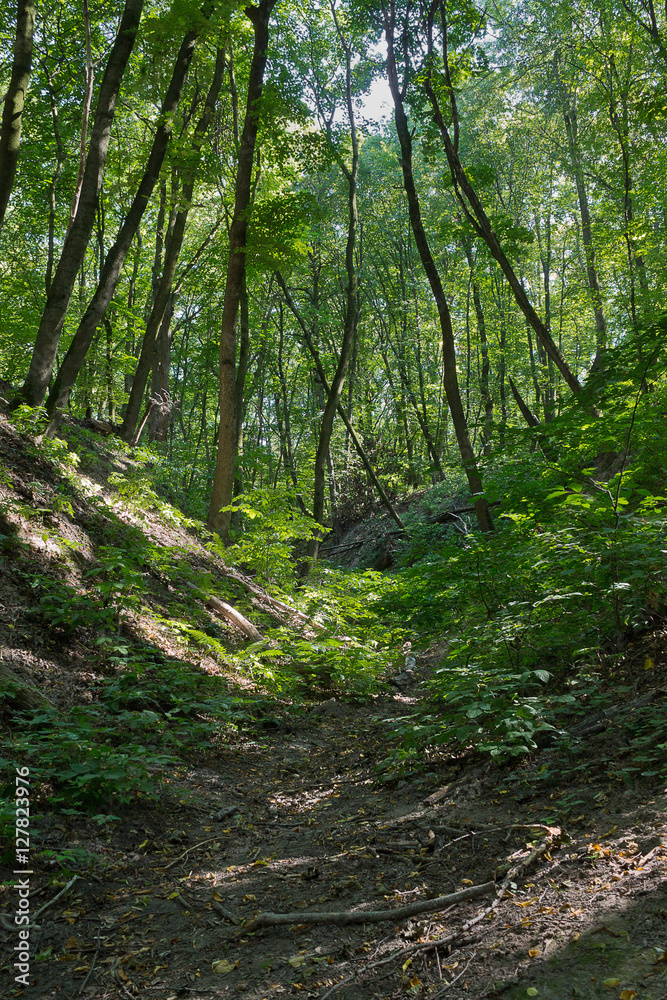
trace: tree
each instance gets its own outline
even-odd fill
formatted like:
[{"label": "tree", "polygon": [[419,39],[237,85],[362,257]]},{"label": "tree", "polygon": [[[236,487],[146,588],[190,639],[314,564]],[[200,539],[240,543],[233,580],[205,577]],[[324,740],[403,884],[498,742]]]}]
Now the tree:
[{"label": "tree", "polygon": [[66,236],[60,258],[38,329],[27,376],[15,405],[24,402],[31,406],[40,405],[44,400],[53,369],[60,337],[79,269],[83,260],[95,220],[102,184],[111,131],[123,76],[133,48],[142,12],[144,0],[126,0],[116,38],[110,53],[100,87],[76,216]]},{"label": "tree", "polygon": [[236,409],[236,326],[245,272],[245,251],[248,227],[248,211],[251,201],[253,166],[261,109],[260,105],[264,75],[268,54],[270,16],[277,0],[261,0],[260,5],[247,7],[244,11],[252,23],[254,31],[254,46],[249,76],[245,117],[238,153],[234,207],[229,236],[229,251],[220,338],[219,375],[219,424],[216,465],[207,519],[208,525],[226,540],[228,536],[230,515],[224,508],[230,505],[233,493],[236,436],[234,424]]},{"label": "tree", "polygon": [[[171,79],[161,107],[160,116],[144,172],[131,206],[124,220],[113,245],[107,254],[96,290],[71,342],[48,397],[47,410],[50,415],[66,405],[71,390],[98,328],[114,295],[125,260],[159,176],[173,131],[173,121],[201,29],[204,24],[191,28],[184,37],[177,55]],[[201,12],[203,24],[208,19],[213,5],[209,4]]]},{"label": "tree", "polygon": [[399,85],[396,51],[396,3],[392,0],[382,6],[387,47],[387,74],[395,109],[395,125],[401,149],[401,164],[411,223],[418,251],[436,303],[442,335],[443,357],[443,380],[448,403],[461,455],[461,461],[467,477],[480,530],[486,532],[493,530],[493,524],[469,434],[458,383],[455,340],[450,310],[440,276],[425,232],[413,170],[413,141],[405,109],[405,94],[407,89],[409,66],[405,66],[405,80]]},{"label": "tree", "polygon": [[2,119],[0,130],[0,231],[2,225],[14,182],[19,151],[23,111],[31,72],[35,15],[35,0],[17,0],[17,20],[10,82],[4,99]]}]

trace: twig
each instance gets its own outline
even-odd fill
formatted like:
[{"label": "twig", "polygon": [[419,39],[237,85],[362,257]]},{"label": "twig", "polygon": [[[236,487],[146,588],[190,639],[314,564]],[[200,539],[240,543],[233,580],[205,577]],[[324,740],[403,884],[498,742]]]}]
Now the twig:
[{"label": "twig", "polygon": [[98,928],[96,951],[93,956],[92,963],[90,968],[78,992],[80,996],[83,992],[94,970],[100,950],[101,940],[101,922]]},{"label": "twig", "polygon": [[202,846],[220,839],[219,834],[218,836],[210,838],[191,846],[178,857],[168,864],[168,865],[157,868],[158,871],[167,871],[183,859],[191,852]]},{"label": "twig", "polygon": [[448,982],[440,991],[432,996],[429,1000],[436,1000],[445,994],[445,992],[453,986],[455,982],[459,980],[466,973],[469,966],[476,957],[476,953],[473,953],[463,970],[453,979]]},{"label": "twig", "polygon": [[35,922],[43,912],[52,905],[71,888],[71,887],[80,877],[79,875],[75,875],[58,894],[40,908],[34,916]]},{"label": "twig", "polygon": [[129,991],[117,974],[114,977],[116,983],[127,996],[130,997],[130,1000],[135,1000],[135,996]]},{"label": "twig", "polygon": [[211,904],[212,908],[226,920],[234,924],[240,924],[241,920],[235,916],[218,902],[214,901]]}]

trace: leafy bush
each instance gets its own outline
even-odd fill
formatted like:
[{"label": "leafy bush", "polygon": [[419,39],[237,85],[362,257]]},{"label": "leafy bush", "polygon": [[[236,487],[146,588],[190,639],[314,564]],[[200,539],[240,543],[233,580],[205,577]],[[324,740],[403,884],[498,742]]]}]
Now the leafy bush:
[{"label": "leafy bush", "polygon": [[[310,540],[318,529],[314,521],[300,512],[294,494],[283,488],[258,488],[236,498],[233,504],[225,509],[242,515],[243,530],[236,532],[234,544],[223,550],[225,562],[243,565],[258,575],[265,584],[288,587],[293,576],[292,554],[296,542]],[[222,545],[217,538],[209,544],[216,550]]]},{"label": "leafy bush", "polygon": [[[59,718],[54,710],[23,713],[24,731],[14,737],[11,747],[12,756],[30,767],[31,782],[45,793],[53,804],[81,809],[97,809],[100,805],[127,804],[138,795],[154,795],[155,783],[149,773],[149,767],[162,767],[170,763],[171,758],[148,749],[143,745],[122,740],[119,747],[115,742],[118,736],[116,727],[108,725],[99,711],[91,708],[79,708],[66,719]],[[15,766],[11,760],[0,758],[0,767],[8,773]]]}]

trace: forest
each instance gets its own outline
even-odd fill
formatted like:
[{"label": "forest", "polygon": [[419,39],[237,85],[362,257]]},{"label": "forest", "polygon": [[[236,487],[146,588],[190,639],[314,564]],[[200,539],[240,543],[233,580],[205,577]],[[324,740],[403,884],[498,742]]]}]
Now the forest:
[{"label": "forest", "polygon": [[281,994],[352,1000],[412,997],[664,1000],[667,953],[667,483],[667,294],[667,9],[647,0],[267,0],[123,0],[18,0],[0,9],[0,864],[0,968],[10,997],[280,998]]}]

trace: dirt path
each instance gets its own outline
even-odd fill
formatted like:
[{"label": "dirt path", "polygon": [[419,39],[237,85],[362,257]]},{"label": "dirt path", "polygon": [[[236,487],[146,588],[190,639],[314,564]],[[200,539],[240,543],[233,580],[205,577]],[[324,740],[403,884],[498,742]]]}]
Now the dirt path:
[{"label": "dirt path", "polygon": [[[206,765],[183,769],[166,784],[160,804],[129,815],[106,836],[89,821],[36,818],[43,850],[80,849],[80,878],[41,916],[33,986],[14,988],[8,964],[2,969],[5,996],[106,998],[144,996],[158,1000],[241,997],[257,1000],[296,996],[356,1000],[410,996],[464,998],[539,996],[551,1000],[573,997],[654,1000],[667,996],[667,886],[663,843],[666,797],[647,788],[615,793],[604,776],[593,774],[584,788],[531,786],[543,760],[519,770],[441,764],[426,776],[379,784],[375,767],[386,748],[386,718],[402,707],[389,697],[362,707],[331,701],[294,715],[282,710],[251,738],[206,753]],[[577,803],[565,835],[509,884],[495,911],[447,944],[437,944],[489,909],[493,895],[409,919],[345,926],[309,925],[306,911],[386,910],[484,883],[525,862],[545,832],[516,826],[547,818],[555,800],[573,792]],[[245,926],[260,911],[303,913],[290,924],[247,933]],[[34,910],[58,892],[46,864],[32,876]],[[446,787],[435,804],[424,800]]]}]

